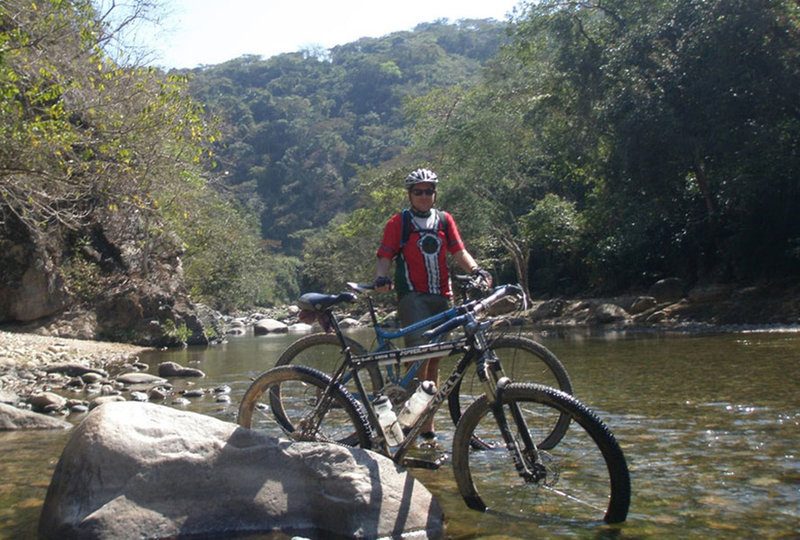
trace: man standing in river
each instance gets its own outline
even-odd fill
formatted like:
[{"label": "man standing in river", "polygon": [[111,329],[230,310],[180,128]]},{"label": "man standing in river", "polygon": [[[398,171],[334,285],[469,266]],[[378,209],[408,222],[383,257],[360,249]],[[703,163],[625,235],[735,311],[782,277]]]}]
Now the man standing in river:
[{"label": "man standing in river", "polygon": [[[392,216],[385,227],[382,241],[377,253],[375,289],[386,292],[394,287],[389,276],[392,260],[396,263],[394,288],[399,296],[398,308],[401,324],[407,326],[448,309],[452,293],[446,255],[448,251],[461,269],[484,280],[489,287],[492,279],[488,272],[480,268],[463,244],[454,219],[449,213],[434,209],[438,176],[430,169],[420,168],[410,173],[405,180],[410,206],[405,210]],[[439,358],[428,360],[419,372],[419,380],[432,380],[438,385]],[[414,346],[423,342],[421,330],[406,336],[405,341],[406,346]],[[433,423],[423,427],[422,436],[428,439],[436,438]]]}]

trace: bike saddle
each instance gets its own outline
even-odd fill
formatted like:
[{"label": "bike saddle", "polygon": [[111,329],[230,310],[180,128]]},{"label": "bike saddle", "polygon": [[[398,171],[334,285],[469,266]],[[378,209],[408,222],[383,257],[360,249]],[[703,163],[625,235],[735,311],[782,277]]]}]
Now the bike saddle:
[{"label": "bike saddle", "polygon": [[353,302],[357,298],[355,294],[347,292],[343,292],[337,295],[317,293],[307,293],[302,295],[298,300],[297,306],[304,310],[323,311],[341,302]]}]

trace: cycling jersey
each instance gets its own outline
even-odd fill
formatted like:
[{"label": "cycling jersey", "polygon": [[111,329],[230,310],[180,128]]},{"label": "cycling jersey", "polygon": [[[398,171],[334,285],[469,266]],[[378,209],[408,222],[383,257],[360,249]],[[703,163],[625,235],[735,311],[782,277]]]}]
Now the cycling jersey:
[{"label": "cycling jersey", "polygon": [[[392,259],[396,261],[395,288],[400,294],[410,291],[415,291],[452,297],[449,275],[446,260],[446,252],[455,253],[465,248],[454,220],[449,213],[440,211],[431,211],[428,217],[413,217],[407,243],[403,247],[403,212],[396,214],[387,222],[377,256]],[[447,223],[441,223],[442,218]]]}]

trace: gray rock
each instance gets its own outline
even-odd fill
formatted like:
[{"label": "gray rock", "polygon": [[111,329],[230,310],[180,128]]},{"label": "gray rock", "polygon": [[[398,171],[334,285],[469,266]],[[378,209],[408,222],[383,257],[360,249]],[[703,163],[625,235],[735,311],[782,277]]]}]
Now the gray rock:
[{"label": "gray rock", "polygon": [[21,409],[0,402],[0,431],[31,429],[72,429],[72,424],[61,419]]},{"label": "gray rock", "polygon": [[67,404],[66,398],[51,392],[41,392],[29,397],[28,401],[34,412],[51,412],[65,408]]},{"label": "gray rock", "polygon": [[631,304],[630,309],[630,314],[638,314],[653,308],[657,306],[657,302],[655,298],[651,296],[641,296],[634,299]]},{"label": "gray rock", "polygon": [[169,391],[163,387],[159,387],[155,387],[150,389],[148,393],[149,400],[162,400],[167,398]]},{"label": "gray rock", "polygon": [[229,328],[225,333],[226,335],[233,336],[241,336],[246,335],[246,329],[243,327],[232,327],[234,328]]},{"label": "gray rock", "polygon": [[360,323],[355,319],[351,317],[347,317],[339,321],[340,328],[356,328],[360,326]]},{"label": "gray rock", "polygon": [[558,317],[562,315],[566,306],[566,302],[562,299],[558,298],[558,299],[547,300],[536,306],[531,315],[534,320],[537,320]]},{"label": "gray rock", "polygon": [[184,367],[174,362],[164,362],[158,365],[158,373],[160,377],[205,377],[205,373],[199,369]]},{"label": "gray rock", "polygon": [[283,333],[288,332],[288,326],[284,323],[273,319],[265,318],[257,321],[254,325],[254,331],[255,335],[263,335],[271,333]]},{"label": "gray rock", "polygon": [[313,331],[313,326],[305,323],[296,323],[288,326],[288,331],[292,333],[304,333]]},{"label": "gray rock", "polygon": [[156,385],[168,382],[166,379],[145,373],[135,372],[119,375],[116,380],[124,384],[152,384]]},{"label": "gray rock", "polygon": [[19,402],[19,396],[15,393],[6,391],[0,388],[0,403],[8,404],[9,405],[16,406]]},{"label": "gray rock", "polygon": [[665,321],[668,317],[667,313],[663,310],[659,310],[652,313],[645,319],[647,323],[659,323]]},{"label": "gray rock", "polygon": [[103,377],[107,377],[109,375],[104,370],[92,368],[76,363],[66,363],[62,364],[58,364],[47,366],[45,370],[48,373],[62,373],[74,377],[81,377],[88,374],[94,374]]},{"label": "gray rock", "polygon": [[621,307],[615,304],[607,303],[602,303],[595,307],[593,314],[596,321],[602,324],[623,321],[629,318],[629,314]]},{"label": "gray rock", "polygon": [[120,402],[126,402],[125,398],[120,395],[107,395],[105,396],[101,396],[96,398],[91,402],[89,406],[90,410],[94,409],[100,406],[107,403]]},{"label": "gray rock", "polygon": [[105,377],[99,373],[93,372],[89,372],[82,375],[81,378],[82,381],[87,384],[92,384],[101,382]]},{"label": "gray rock", "polygon": [[381,537],[441,537],[443,533],[443,511],[425,487],[389,460],[371,452],[320,443],[291,443],[206,416],[151,404],[129,402],[108,404],[90,413],[70,437],[54,473],[41,513],[39,533],[42,538],[90,538],[238,537],[281,532],[289,536],[374,538]]},{"label": "gray rock", "polygon": [[672,303],[677,301],[684,297],[685,293],[685,283],[679,278],[666,278],[658,281],[649,288],[649,295],[654,297],[659,304],[664,303]]}]

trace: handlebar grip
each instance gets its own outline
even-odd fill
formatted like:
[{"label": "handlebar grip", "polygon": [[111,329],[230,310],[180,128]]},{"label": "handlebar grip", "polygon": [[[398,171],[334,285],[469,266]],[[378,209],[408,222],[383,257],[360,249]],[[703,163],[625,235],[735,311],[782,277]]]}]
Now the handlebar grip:
[{"label": "handlebar grip", "polygon": [[456,317],[447,321],[435,328],[425,331],[422,335],[423,338],[428,341],[459,326],[466,324],[467,320],[467,315],[465,314]]},{"label": "handlebar grip", "polygon": [[355,282],[346,282],[346,286],[350,289],[357,292],[361,292],[375,289],[373,284],[362,284]]}]

